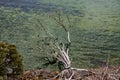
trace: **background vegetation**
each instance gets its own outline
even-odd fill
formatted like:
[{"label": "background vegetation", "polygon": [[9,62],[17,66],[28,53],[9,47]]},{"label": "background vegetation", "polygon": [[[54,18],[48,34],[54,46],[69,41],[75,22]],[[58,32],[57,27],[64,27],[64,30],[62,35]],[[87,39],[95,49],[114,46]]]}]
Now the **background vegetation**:
[{"label": "background vegetation", "polygon": [[[48,53],[49,49],[41,45],[45,45],[46,37],[49,37],[43,31],[40,27],[40,21],[41,21],[48,31],[52,33],[56,37],[58,37],[61,41],[65,41],[65,34],[64,30],[59,27],[51,17],[52,16],[56,16],[55,13],[56,10],[62,10],[63,12],[63,17],[66,24],[67,26],[65,15],[69,15],[71,23],[72,26],[70,30],[71,34],[71,41],[72,41],[70,53],[70,57],[72,61],[73,66],[76,67],[95,67],[103,65],[106,65],[107,59],[109,55],[109,64],[114,65],[120,65],[120,12],[120,4],[119,0],[91,0],[93,1],[87,0],[33,0],[15,0],[9,1],[11,0],[4,1],[6,0],[1,0],[0,3],[0,40],[3,41],[11,43],[15,43],[19,51],[24,57],[24,69],[39,68],[41,68],[45,60],[42,59],[42,57],[47,57],[51,54]],[[38,47],[43,47],[41,51]]]}]

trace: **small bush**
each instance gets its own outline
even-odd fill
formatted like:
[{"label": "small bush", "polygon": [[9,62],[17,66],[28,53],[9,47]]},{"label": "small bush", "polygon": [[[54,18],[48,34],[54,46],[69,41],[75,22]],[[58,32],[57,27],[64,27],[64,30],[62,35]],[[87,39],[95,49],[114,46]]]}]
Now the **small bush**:
[{"label": "small bush", "polygon": [[16,75],[21,75],[23,72],[23,62],[22,64],[23,58],[18,52],[15,45],[12,45],[4,42],[0,42],[0,76],[6,76],[6,75],[10,77],[12,76],[12,77]]}]

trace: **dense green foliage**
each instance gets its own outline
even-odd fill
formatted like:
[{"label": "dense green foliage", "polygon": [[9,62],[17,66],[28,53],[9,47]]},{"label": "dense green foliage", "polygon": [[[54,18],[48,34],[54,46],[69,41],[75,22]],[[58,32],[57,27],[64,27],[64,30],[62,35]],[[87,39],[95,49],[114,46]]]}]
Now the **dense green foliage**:
[{"label": "dense green foliage", "polygon": [[22,64],[23,58],[18,52],[15,45],[12,45],[4,42],[0,42],[0,76],[3,76],[8,75],[12,77],[14,76],[12,75],[21,75],[23,72],[23,62]]},{"label": "dense green foliage", "polygon": [[[64,30],[57,24],[55,22],[51,17],[52,15],[52,17],[57,16],[54,14],[56,9],[62,9],[64,13],[63,18],[66,26],[70,25],[66,22],[66,18],[65,15],[67,15],[70,17],[71,25],[74,26],[70,28],[70,35],[72,43],[71,45],[70,56],[72,63],[74,67],[94,67],[102,65],[106,65],[108,57],[109,59],[109,64],[116,65],[120,65],[120,34],[120,2],[117,0],[91,0],[93,1],[87,0],[33,0],[17,0],[15,1],[8,1],[7,4],[0,7],[0,40],[7,42],[14,43],[17,45],[19,52],[21,52],[24,57],[24,61],[25,69],[32,68],[41,67],[45,60],[41,59],[44,57],[48,57],[51,58],[49,46],[46,46],[49,41],[45,41],[46,37],[49,37],[43,30],[40,26],[40,22],[43,23],[43,24],[47,31],[51,33],[56,37],[62,42],[65,42],[66,38],[66,34]],[[6,1],[2,0],[0,0],[4,2]],[[34,2],[36,4],[31,4]],[[16,5],[16,6],[12,6],[10,5]],[[19,6],[17,5],[19,2]],[[9,7],[14,7],[12,8]],[[51,67],[53,66],[48,66]]]}]

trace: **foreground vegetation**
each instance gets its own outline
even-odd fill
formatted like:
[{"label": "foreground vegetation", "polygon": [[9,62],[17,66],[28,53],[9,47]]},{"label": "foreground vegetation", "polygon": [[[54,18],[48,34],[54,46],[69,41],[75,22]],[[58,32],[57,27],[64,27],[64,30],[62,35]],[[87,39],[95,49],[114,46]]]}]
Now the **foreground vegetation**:
[{"label": "foreground vegetation", "polygon": [[22,62],[23,58],[18,52],[15,45],[12,45],[4,42],[0,42],[0,76],[3,76],[3,79],[6,80],[8,76],[9,77],[14,78],[23,74],[23,63]]}]

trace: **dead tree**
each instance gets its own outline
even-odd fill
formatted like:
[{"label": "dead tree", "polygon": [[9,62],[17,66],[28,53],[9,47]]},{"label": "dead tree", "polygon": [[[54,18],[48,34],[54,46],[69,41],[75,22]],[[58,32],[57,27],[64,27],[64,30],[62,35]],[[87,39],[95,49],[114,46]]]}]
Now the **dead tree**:
[{"label": "dead tree", "polygon": [[57,44],[56,42],[55,46],[57,49],[57,50],[54,55],[58,60],[59,61],[63,62],[64,64],[65,69],[61,71],[62,72],[58,75],[53,78],[59,77],[63,79],[61,80],[71,80],[74,75],[76,75],[76,73],[78,73],[80,71],[85,71],[90,72],[86,69],[82,69],[74,68],[71,66],[71,62],[69,56],[69,50],[71,42],[69,29],[73,26],[71,25],[69,16],[66,16],[68,24],[68,28],[63,22],[63,21],[62,17],[60,13],[57,13],[57,17],[53,17],[53,18],[56,22],[56,23],[62,27],[65,31],[67,35],[66,38],[67,36],[67,44],[66,46],[63,42],[61,47],[58,42]]},{"label": "dead tree", "polygon": [[[57,15],[52,17],[58,25],[62,27],[66,33],[67,34],[66,38],[67,36],[66,40],[67,38],[67,43],[65,44],[66,43],[52,42],[51,43],[52,48],[54,51],[53,55],[56,59],[57,57],[57,60],[62,62],[64,64],[64,68],[66,68],[59,73],[61,74],[59,74],[53,78],[52,79],[59,77],[60,78],[63,80],[71,80],[73,77],[74,76],[77,74],[79,74],[80,71],[90,72],[86,69],[73,68],[71,65],[71,62],[69,56],[69,50],[71,43],[70,34],[69,30],[72,26],[70,22],[70,18],[67,16],[65,16],[67,20],[68,24],[68,26],[65,25],[63,21],[64,21],[62,16],[61,15],[60,11],[59,13],[58,11]],[[42,23],[40,23],[42,28],[44,29],[46,33],[53,36],[52,34],[47,32],[44,27]]]}]

